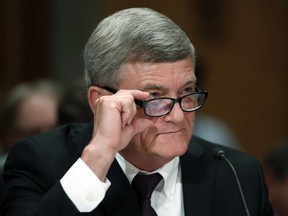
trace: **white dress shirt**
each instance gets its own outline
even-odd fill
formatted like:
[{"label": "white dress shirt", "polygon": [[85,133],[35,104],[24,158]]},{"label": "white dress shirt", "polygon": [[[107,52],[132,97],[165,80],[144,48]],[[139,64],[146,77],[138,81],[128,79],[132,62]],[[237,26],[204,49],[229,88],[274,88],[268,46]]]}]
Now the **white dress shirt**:
[{"label": "white dress shirt", "polygon": [[[60,182],[65,192],[80,212],[90,212],[97,207],[104,198],[107,190],[111,184],[107,178],[105,182],[101,182],[88,166],[79,158],[71,168],[66,173],[62,178]],[[159,216],[184,216],[184,211],[183,196],[180,165],[179,160],[179,156],[152,173],[159,172],[163,178],[153,192],[151,200],[151,204]],[[130,183],[139,171],[140,172],[150,174],[150,173],[138,169],[127,161],[119,154],[117,154],[116,158],[126,176]]]},{"label": "white dress shirt", "polygon": [[159,216],[184,216],[184,211],[183,196],[181,176],[181,169],[179,159],[179,157],[177,157],[162,167],[152,172],[148,172],[146,171],[140,170],[133,165],[127,161],[119,154],[117,154],[116,158],[119,164],[126,176],[130,183],[130,184],[135,176],[140,172],[146,174],[150,174],[158,172],[163,178],[157,186],[152,194],[151,200],[151,204],[154,209]]}]

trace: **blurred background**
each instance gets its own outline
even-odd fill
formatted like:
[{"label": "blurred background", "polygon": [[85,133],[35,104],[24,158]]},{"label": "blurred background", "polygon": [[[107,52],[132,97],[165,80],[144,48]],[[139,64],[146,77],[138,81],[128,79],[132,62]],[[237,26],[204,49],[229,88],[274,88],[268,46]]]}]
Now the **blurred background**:
[{"label": "blurred background", "polygon": [[70,83],[82,76],[83,68],[82,51],[88,38],[100,19],[118,10],[133,6],[149,7],[165,14],[177,23],[188,35],[196,48],[199,64],[200,87],[208,91],[210,96],[200,114],[211,116],[227,125],[232,132],[240,148],[261,161],[274,143],[287,138],[288,134],[288,84],[288,0],[282,0],[243,0],[136,0],[40,0],[0,0],[0,7],[0,103],[2,103],[6,94],[17,84],[40,79],[52,79],[63,85]]}]

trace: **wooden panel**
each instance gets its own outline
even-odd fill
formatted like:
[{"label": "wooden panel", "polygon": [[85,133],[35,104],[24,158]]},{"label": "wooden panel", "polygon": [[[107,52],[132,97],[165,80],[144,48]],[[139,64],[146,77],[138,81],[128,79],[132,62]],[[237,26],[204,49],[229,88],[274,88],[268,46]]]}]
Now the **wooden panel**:
[{"label": "wooden panel", "polygon": [[0,98],[0,102],[9,89],[16,84],[20,82],[31,80],[46,76],[48,72],[48,64],[49,60],[48,56],[49,40],[49,17],[48,13],[49,9],[47,5],[48,0],[39,1],[35,0],[24,1],[18,0],[1,1],[0,13],[1,15],[1,21],[0,25],[1,31],[1,38],[0,42],[1,50],[1,61]]},{"label": "wooden panel", "polygon": [[219,118],[226,122],[234,131],[243,149],[250,154],[261,160],[272,144],[283,138],[288,136],[287,114],[288,106],[287,90],[288,75],[287,46],[288,30],[288,6],[286,1],[277,0],[273,1],[265,0],[249,1],[226,1],[198,0],[190,1],[186,0],[172,1],[143,1],[125,0],[119,1],[107,0],[105,13],[108,14],[127,7],[143,6],[153,8],[169,16],[187,32],[197,49],[198,56],[204,69],[203,85],[209,92],[209,97],[203,112]]}]

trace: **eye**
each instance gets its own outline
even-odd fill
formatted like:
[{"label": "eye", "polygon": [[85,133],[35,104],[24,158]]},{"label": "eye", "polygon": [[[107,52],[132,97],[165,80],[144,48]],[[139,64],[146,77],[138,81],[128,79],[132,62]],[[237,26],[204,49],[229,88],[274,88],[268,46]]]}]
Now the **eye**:
[{"label": "eye", "polygon": [[184,88],[182,92],[181,93],[182,96],[194,93],[195,91],[195,87],[190,86],[185,88]]},{"label": "eye", "polygon": [[159,92],[150,92],[150,99],[157,98],[161,97],[161,93]]}]

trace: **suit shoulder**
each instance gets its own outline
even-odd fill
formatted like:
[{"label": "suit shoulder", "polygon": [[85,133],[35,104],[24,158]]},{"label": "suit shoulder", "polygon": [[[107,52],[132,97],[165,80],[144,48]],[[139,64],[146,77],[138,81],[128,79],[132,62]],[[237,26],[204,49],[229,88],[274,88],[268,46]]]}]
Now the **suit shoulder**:
[{"label": "suit shoulder", "polygon": [[48,156],[48,155],[56,157],[67,153],[73,151],[74,146],[73,145],[73,139],[77,138],[87,127],[87,124],[68,124],[61,126],[50,131],[27,137],[15,144],[11,150],[11,152],[18,151],[26,152],[30,150],[27,149],[34,149],[40,152],[44,155]]},{"label": "suit shoulder", "polygon": [[67,142],[67,140],[72,139],[81,133],[81,131],[85,129],[86,126],[87,128],[87,124],[80,124],[76,123],[78,124],[66,124],[58,127],[50,131],[31,136],[26,138],[27,139],[32,141],[43,145],[46,143],[47,143],[50,145],[56,144],[59,145],[59,143],[63,142]]},{"label": "suit shoulder", "polygon": [[208,154],[212,158],[213,151],[215,151],[215,149],[219,149],[223,151],[224,151],[226,157],[231,160],[235,161],[236,163],[241,162],[245,163],[246,162],[252,162],[252,161],[257,163],[258,161],[254,158],[243,151],[239,149],[233,148],[226,146],[210,142],[202,139],[196,136],[193,136],[191,141],[189,151],[192,152],[196,149],[193,148],[197,148],[198,149],[197,151],[202,153],[203,154],[207,155]]}]

